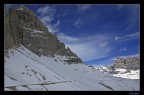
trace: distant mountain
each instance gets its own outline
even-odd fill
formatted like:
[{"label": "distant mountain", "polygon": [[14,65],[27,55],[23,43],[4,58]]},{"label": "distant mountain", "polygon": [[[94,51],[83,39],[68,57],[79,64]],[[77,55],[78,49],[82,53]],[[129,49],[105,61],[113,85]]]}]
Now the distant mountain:
[{"label": "distant mountain", "polygon": [[136,56],[131,56],[124,58],[120,57],[116,58],[114,65],[109,67],[108,68],[114,71],[118,68],[125,69],[128,71],[131,70],[136,70],[140,69],[140,56],[138,55]]},{"label": "distant mountain", "polygon": [[[139,76],[140,72],[139,74],[140,66],[140,56],[138,55],[134,56],[120,57],[116,58],[114,64],[110,66],[102,66],[95,69],[97,69],[105,73],[111,74],[122,74],[122,75],[122,77],[126,77],[125,76],[123,76],[125,74],[130,74],[128,75],[127,76],[134,74],[132,75],[136,74],[137,78],[136,76],[136,79],[139,79]],[[130,77],[127,77],[127,79],[128,78]],[[121,76],[121,75],[118,75],[120,76]],[[132,77],[133,79],[133,76]]]}]

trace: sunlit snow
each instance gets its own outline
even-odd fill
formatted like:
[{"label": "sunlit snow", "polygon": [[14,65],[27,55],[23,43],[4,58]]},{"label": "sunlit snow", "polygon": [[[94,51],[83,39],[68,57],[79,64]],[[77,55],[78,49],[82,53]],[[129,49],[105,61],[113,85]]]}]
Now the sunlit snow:
[{"label": "sunlit snow", "polygon": [[114,76],[108,74],[104,74],[101,72],[88,65],[82,64],[66,64],[63,60],[67,59],[67,56],[63,56],[55,55],[55,57],[51,57],[43,56],[40,57],[30,51],[23,46],[21,44],[21,47],[9,50],[9,58],[5,57],[6,62],[4,64],[4,90],[11,91],[18,90],[23,91],[21,90],[28,91],[32,91],[36,90],[40,91],[55,90],[72,90],[76,91],[78,90],[82,91],[86,90],[97,91],[113,91],[111,90],[120,91],[130,91],[135,90],[139,91],[140,89],[140,81],[138,80],[133,80],[121,78],[113,77]]}]

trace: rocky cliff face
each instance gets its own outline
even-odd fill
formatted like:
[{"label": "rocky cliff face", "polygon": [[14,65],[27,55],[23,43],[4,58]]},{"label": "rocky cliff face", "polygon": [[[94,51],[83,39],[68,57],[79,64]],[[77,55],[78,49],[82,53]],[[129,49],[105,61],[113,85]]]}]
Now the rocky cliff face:
[{"label": "rocky cliff face", "polygon": [[117,58],[115,62],[114,67],[117,68],[129,69],[133,70],[140,69],[140,58],[138,57],[131,57],[127,58]]},{"label": "rocky cliff face", "polygon": [[65,61],[77,63],[82,63],[82,60],[68,48],[65,48],[65,44],[59,41],[55,35],[49,32],[49,31],[37,17],[32,11],[27,8],[23,6],[20,7],[14,7],[10,9],[9,14],[4,16],[4,47],[5,51],[11,48],[19,47],[20,44],[24,45],[27,48],[36,54],[40,56],[42,55],[54,57],[56,55],[66,56],[69,59]]},{"label": "rocky cliff face", "polygon": [[120,57],[116,58],[116,59],[113,65],[109,66],[105,66],[104,68],[104,66],[96,68],[97,69],[104,72],[109,73],[116,74],[120,72],[126,73],[130,73],[132,69],[133,71],[138,70],[140,69],[140,59],[139,55],[136,55],[136,56],[124,58]]},{"label": "rocky cliff face", "polygon": [[121,57],[117,58],[116,59],[114,65],[110,66],[107,67],[109,71],[109,72],[114,73],[116,73],[116,71],[114,70],[119,69],[126,69],[128,73],[129,72],[131,71],[129,70],[139,70],[140,68],[140,57],[138,56],[133,56],[135,57],[120,58]]}]

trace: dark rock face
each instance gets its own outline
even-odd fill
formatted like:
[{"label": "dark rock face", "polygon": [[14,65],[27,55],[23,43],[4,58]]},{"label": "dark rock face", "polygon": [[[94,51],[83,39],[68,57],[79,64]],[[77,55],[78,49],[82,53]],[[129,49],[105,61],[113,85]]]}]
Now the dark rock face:
[{"label": "dark rock face", "polygon": [[[4,18],[4,47],[5,45],[4,49],[7,50],[11,48],[17,47],[21,44],[23,45],[30,50],[36,54],[40,56],[43,55],[47,56],[51,56],[54,57],[54,55],[68,56],[72,63],[73,62],[78,63],[82,63],[82,60],[68,48],[65,48],[65,47],[64,43],[60,42],[55,35],[49,32],[48,30],[32,11],[27,8],[23,6],[22,6],[18,8],[14,7],[10,9],[10,11],[9,15],[5,15]],[[73,59],[69,57],[72,56],[76,58],[77,59]]]},{"label": "dark rock face", "polygon": [[18,8],[11,8],[10,11],[10,22],[14,22],[15,25],[17,25],[17,27],[26,27],[32,29],[37,29],[43,31],[48,31],[48,30],[37,17],[32,11],[27,8],[23,6],[22,6]]}]

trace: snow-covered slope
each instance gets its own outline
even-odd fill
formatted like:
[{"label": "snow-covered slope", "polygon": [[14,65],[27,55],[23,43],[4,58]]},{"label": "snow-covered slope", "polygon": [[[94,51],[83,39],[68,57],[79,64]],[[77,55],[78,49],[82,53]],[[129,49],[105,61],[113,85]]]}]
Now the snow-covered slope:
[{"label": "snow-covered slope", "polygon": [[100,90],[104,91],[108,90],[113,91],[111,90],[121,91],[130,90],[128,91],[135,90],[140,90],[140,81],[138,80],[134,80],[119,78],[106,74],[104,74],[90,66],[83,64],[68,64],[64,61],[63,60],[67,57],[55,55],[55,57],[51,57],[43,56],[40,57],[35,54],[21,45],[21,47],[13,49],[9,49],[9,53],[5,58],[6,61],[4,65],[4,90],[10,90],[8,91],[15,90],[24,90],[28,91],[35,90],[45,91],[50,90],[81,90],[79,91],[88,90],[94,90],[98,91]]},{"label": "snow-covered slope", "polygon": [[130,70],[130,72],[128,72],[126,71],[128,70],[119,68],[115,69],[115,72],[118,72],[116,74],[114,73],[108,73],[110,72],[108,68],[104,66],[99,66],[101,67],[96,67],[94,68],[104,73],[105,74],[110,74],[115,77],[117,77],[129,79],[140,79],[140,70]]},{"label": "snow-covered slope", "polygon": [[113,76],[118,77],[132,79],[140,79],[140,70],[137,70],[133,71],[135,70],[130,70],[130,72],[129,73],[125,73],[126,70],[124,69],[125,70],[120,70],[120,73],[116,74],[113,74]]}]

